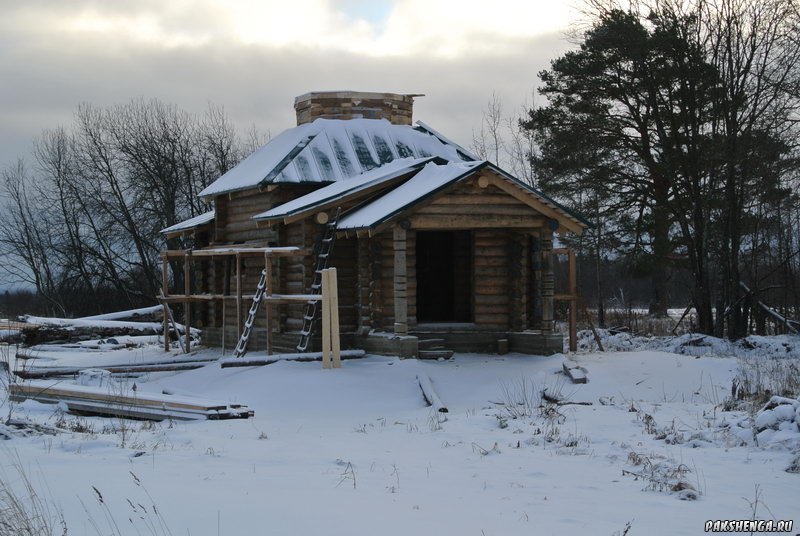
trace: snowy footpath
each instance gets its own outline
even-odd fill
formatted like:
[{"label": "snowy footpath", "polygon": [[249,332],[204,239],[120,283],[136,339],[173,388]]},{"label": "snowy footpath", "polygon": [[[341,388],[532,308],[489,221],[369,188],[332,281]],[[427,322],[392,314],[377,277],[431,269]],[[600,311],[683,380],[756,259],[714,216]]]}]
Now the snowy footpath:
[{"label": "snowy footpath", "polygon": [[[70,534],[313,535],[604,535],[701,534],[708,519],[792,519],[800,533],[800,474],[787,471],[800,450],[800,410],[791,398],[758,422],[744,411],[722,411],[739,366],[738,358],[686,355],[651,350],[579,354],[568,358],[587,372],[588,383],[574,386],[563,373],[564,357],[457,355],[452,361],[427,362],[375,356],[345,362],[340,370],[323,370],[319,363],[282,362],[262,367],[221,369],[217,362],[197,370],[135,379],[139,391],[186,393],[249,405],[256,417],[247,420],[148,423],[65,415],[55,407],[27,401],[14,407],[14,417],[45,425],[0,441],[3,478],[14,487],[21,464],[30,479],[63,510]],[[416,378],[427,373],[449,413],[436,413],[425,404]]]}]

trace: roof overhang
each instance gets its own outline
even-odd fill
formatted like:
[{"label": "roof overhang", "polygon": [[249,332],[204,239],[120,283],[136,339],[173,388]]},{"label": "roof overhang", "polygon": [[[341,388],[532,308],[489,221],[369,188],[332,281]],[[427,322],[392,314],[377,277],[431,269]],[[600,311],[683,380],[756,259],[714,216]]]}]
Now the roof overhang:
[{"label": "roof overhang", "polygon": [[211,211],[204,213],[161,230],[160,233],[165,235],[167,239],[168,239],[189,234],[194,234],[201,230],[211,226],[215,218],[215,211],[211,209]]}]

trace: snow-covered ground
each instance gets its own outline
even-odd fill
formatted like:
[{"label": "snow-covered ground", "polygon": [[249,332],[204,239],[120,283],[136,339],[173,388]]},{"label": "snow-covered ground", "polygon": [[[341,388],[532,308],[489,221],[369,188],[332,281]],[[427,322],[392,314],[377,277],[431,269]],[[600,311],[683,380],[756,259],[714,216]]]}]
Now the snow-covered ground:
[{"label": "snow-covered ground", "polygon": [[[757,518],[795,519],[795,533],[800,523],[800,474],[785,472],[800,448],[800,431],[780,441],[756,443],[741,434],[751,422],[743,411],[721,411],[740,363],[734,356],[684,355],[652,350],[580,354],[571,357],[589,373],[587,385],[570,385],[561,371],[564,357],[457,355],[453,361],[430,362],[375,356],[344,362],[341,369],[323,370],[320,363],[281,362],[263,367],[222,369],[217,363],[195,370],[136,379],[138,390],[186,393],[246,404],[255,411],[255,419],[164,424],[129,423],[120,431],[121,420],[62,416],[52,407],[28,401],[14,408],[15,417],[92,432],[62,431],[56,435],[36,434],[0,442],[4,478],[14,481],[13,459],[18,459],[35,482],[45,484],[64,512],[71,534],[96,534],[89,521],[93,518],[105,534],[163,534],[147,528],[154,503],[173,534],[212,535],[293,534],[361,535],[439,534],[444,535],[576,534],[611,535],[631,527],[628,534],[699,534],[710,519],[749,519],[757,496]],[[450,413],[435,414],[424,404],[416,377],[427,372]],[[539,406],[542,389],[568,402],[592,403]],[[791,433],[787,410],[773,410],[774,425]],[[109,513],[120,529],[107,529]],[[93,486],[104,496],[99,504]]]}]

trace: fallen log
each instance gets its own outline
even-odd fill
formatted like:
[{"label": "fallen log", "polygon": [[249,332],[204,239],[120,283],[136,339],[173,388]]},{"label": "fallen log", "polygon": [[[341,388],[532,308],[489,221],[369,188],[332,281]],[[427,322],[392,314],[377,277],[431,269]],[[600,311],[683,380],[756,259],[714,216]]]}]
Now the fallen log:
[{"label": "fallen log", "polygon": [[154,317],[160,317],[163,313],[163,308],[159,305],[154,306],[114,312],[96,315],[81,317],[77,320],[113,320],[134,319]]},{"label": "fallen log", "polygon": [[[220,360],[221,368],[238,367],[264,366],[273,364],[280,361],[290,361],[305,362],[322,361],[322,352],[307,352],[309,353],[276,354],[268,356],[258,357],[225,358]],[[345,350],[341,352],[341,359],[344,360],[364,358],[366,354],[364,350]]]},{"label": "fallen log", "polygon": [[433,407],[435,411],[442,413],[448,413],[448,409],[441,400],[433,387],[432,381],[428,375],[423,373],[417,375],[418,383],[423,395],[424,399],[429,406]]}]

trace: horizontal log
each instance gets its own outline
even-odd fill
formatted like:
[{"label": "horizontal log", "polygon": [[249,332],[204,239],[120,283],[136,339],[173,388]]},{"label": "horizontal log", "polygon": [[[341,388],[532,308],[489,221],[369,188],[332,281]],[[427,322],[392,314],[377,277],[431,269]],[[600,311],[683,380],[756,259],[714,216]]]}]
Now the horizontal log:
[{"label": "horizontal log", "polygon": [[477,244],[474,248],[474,255],[481,258],[486,257],[506,257],[508,253],[507,245],[503,244],[498,245],[494,244],[490,246],[479,246]]},{"label": "horizontal log", "polygon": [[488,295],[482,294],[475,294],[473,299],[476,307],[480,305],[489,305],[502,304],[509,303],[510,297],[506,293],[502,293],[498,292],[498,294],[492,294]]},{"label": "horizontal log", "polygon": [[519,203],[514,205],[510,204],[493,204],[481,202],[477,202],[473,204],[456,205],[448,204],[443,205],[431,204],[416,211],[416,215],[446,215],[454,219],[467,218],[479,215],[489,218],[494,217],[499,218],[509,216],[519,216],[532,218],[531,221],[535,221],[541,225],[544,223],[536,212],[526,205]]},{"label": "horizontal log", "polygon": [[475,315],[509,315],[509,306],[506,304],[480,304],[476,303],[474,307]]},{"label": "horizontal log", "polygon": [[473,262],[476,270],[481,267],[491,267],[506,266],[510,261],[505,257],[484,257],[476,256]]},{"label": "horizontal log", "polygon": [[481,204],[483,203],[493,205],[511,205],[526,206],[518,200],[513,197],[503,193],[482,193],[475,191],[465,191],[441,196],[432,203],[434,205],[462,205]]}]

